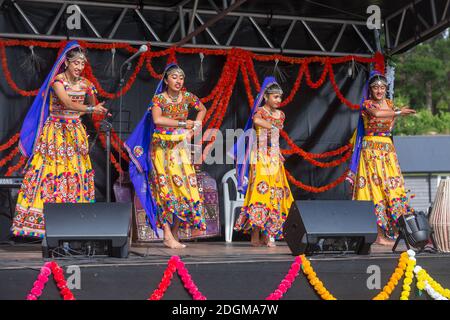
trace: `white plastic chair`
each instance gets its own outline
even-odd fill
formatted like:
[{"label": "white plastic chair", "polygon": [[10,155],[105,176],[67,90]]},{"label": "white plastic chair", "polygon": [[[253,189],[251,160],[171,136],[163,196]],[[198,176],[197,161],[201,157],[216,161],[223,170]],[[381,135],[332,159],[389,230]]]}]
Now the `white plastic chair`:
[{"label": "white plastic chair", "polygon": [[[237,190],[237,186],[236,169],[232,169],[223,176],[222,181],[224,199],[225,223],[225,242],[232,242],[232,238],[235,216],[235,209],[243,206],[244,202],[245,196],[241,194]],[[230,199],[229,179],[234,185],[236,192],[235,200]]]}]

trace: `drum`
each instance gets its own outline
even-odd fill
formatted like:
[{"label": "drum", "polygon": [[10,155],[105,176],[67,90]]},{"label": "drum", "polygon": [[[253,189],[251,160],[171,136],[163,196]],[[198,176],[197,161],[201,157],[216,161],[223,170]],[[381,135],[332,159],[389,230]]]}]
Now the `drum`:
[{"label": "drum", "polygon": [[430,224],[434,231],[433,237],[438,250],[442,252],[450,252],[450,179],[445,179],[440,182],[430,217]]}]

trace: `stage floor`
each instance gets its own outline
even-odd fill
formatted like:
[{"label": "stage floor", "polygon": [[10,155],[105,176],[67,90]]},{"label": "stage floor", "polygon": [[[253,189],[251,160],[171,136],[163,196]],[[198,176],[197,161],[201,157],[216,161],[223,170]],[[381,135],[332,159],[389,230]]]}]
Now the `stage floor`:
[{"label": "stage floor", "polygon": [[[81,300],[145,300],[158,286],[171,256],[177,255],[181,257],[200,291],[210,300],[262,300],[275,290],[288,271],[294,259],[285,243],[279,241],[276,248],[258,247],[251,247],[249,242],[235,242],[228,244],[221,242],[187,242],[188,247],[181,250],[166,249],[161,243],[154,243],[147,247],[132,247],[128,258],[122,259],[107,257],[83,257],[79,256],[60,258],[56,260],[62,267],[77,266],[81,269],[81,288],[73,290],[75,297]],[[350,300],[369,300],[380,290],[368,288],[369,267],[378,266],[380,273],[380,285],[384,286],[397,265],[399,253],[392,253],[389,248],[373,245],[371,255],[337,254],[316,255],[309,257],[317,274],[330,291],[339,299]],[[0,245],[0,300],[20,300],[25,298],[45,261],[42,257],[40,244],[18,244],[14,245]],[[439,282],[445,287],[450,287],[450,254],[440,254],[422,253],[417,256],[417,261]],[[315,300],[319,299],[305,277],[301,273],[283,299],[290,300]],[[163,299],[176,300],[187,300],[192,299],[176,275]],[[44,300],[60,299],[56,285],[51,280],[40,299]],[[415,289],[411,299],[428,299],[426,294],[418,295]],[[396,300],[400,297],[401,286],[398,286],[391,298]]]},{"label": "stage floor", "polygon": [[[129,258],[123,259],[101,256],[88,257],[82,256],[62,257],[57,259],[63,265],[76,263],[81,265],[92,264],[96,265],[101,264],[165,264],[171,256],[178,255],[187,263],[230,263],[292,261],[294,258],[285,242],[277,242],[277,246],[272,248],[264,247],[252,247],[249,242],[242,241],[229,243],[206,241],[184,242],[188,246],[184,249],[169,249],[159,242],[152,243],[145,246],[131,246]],[[0,268],[23,268],[40,266],[44,262],[52,259],[42,259],[41,243],[29,243],[25,244],[9,244],[0,245]],[[341,254],[321,254],[310,256],[311,260],[349,259],[398,258],[399,253],[406,250],[406,246],[402,242],[397,249],[397,253],[393,253],[390,248],[374,244],[369,255]],[[433,257],[437,254],[430,255],[425,253],[422,255]]]}]

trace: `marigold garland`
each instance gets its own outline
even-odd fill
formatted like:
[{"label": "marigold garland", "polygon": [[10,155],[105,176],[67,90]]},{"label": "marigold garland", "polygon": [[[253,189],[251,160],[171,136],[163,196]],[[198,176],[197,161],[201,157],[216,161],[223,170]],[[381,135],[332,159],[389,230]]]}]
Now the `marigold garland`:
[{"label": "marigold garland", "polygon": [[266,300],[280,300],[283,296],[291,287],[293,283],[297,277],[299,273],[299,271],[302,265],[302,260],[300,256],[297,256],[294,261],[288,273],[285,277],[280,283],[277,289],[273,292],[267,296]]},{"label": "marigold garland", "polygon": [[0,160],[0,167],[2,167],[7,163],[13,159],[19,152],[19,148],[17,147],[13,149],[13,151],[4,158]]},{"label": "marigold garland", "polygon": [[[95,76],[90,65],[86,64],[85,73],[86,77],[93,82],[101,96],[111,99],[119,97],[127,92],[135,81],[145,62],[146,69],[152,77],[160,79],[162,75],[158,74],[153,68],[151,62],[153,58],[166,56],[169,62],[176,61],[176,53],[187,54],[222,55],[228,57],[217,83],[209,95],[201,99],[205,103],[213,100],[203,124],[209,123],[204,129],[219,129],[226,113],[239,70],[241,70],[250,107],[254,100],[250,83],[251,79],[256,90],[260,91],[260,84],[252,61],[278,61],[299,65],[299,70],[289,96],[282,102],[282,106],[289,104],[293,99],[299,89],[304,75],[309,87],[316,89],[323,85],[328,76],[336,95],[341,102],[354,110],[360,107],[348,101],[341,93],[336,83],[332,65],[345,63],[353,60],[360,63],[374,63],[377,70],[384,71],[384,56],[378,52],[372,58],[349,56],[333,58],[329,57],[288,57],[277,54],[273,55],[260,55],[241,49],[219,50],[196,48],[185,48],[171,47],[164,50],[156,51],[149,51],[141,55],[132,74],[121,91],[114,93],[106,92]],[[14,81],[8,68],[7,58],[5,48],[11,46],[30,46],[63,50],[67,41],[54,42],[19,40],[0,40],[0,52],[5,78],[12,89],[23,96],[37,95],[38,90],[27,91],[20,89]],[[347,161],[351,154],[349,148],[343,147],[338,150],[346,153],[340,159],[329,162],[320,162],[313,159],[331,156],[326,153],[321,156],[314,157],[290,143],[291,150],[283,150],[283,154],[298,154],[314,165],[321,167],[330,167],[337,166]],[[119,43],[103,44],[80,41],[81,45],[89,49],[103,50],[122,49],[134,54],[138,49],[126,43]],[[293,183],[297,186],[312,192],[320,192],[325,191],[341,183],[340,179],[326,186],[320,188],[308,187],[290,176]],[[312,81],[309,67],[310,63],[319,63],[324,66],[321,75],[316,81]],[[114,136],[112,140],[114,148],[126,162],[130,160],[122,148],[123,142]],[[205,146],[204,157],[208,154],[216,137],[216,133],[206,135],[202,142],[211,141]],[[113,163],[117,170],[122,170],[112,155]]]},{"label": "marigold garland", "polygon": [[0,145],[0,152],[2,152],[8,149],[18,141],[20,136],[20,133],[16,133],[15,135],[10,138],[7,142],[2,145]]},{"label": "marigold garland", "polygon": [[[285,131],[280,130],[280,134],[286,141],[291,149],[289,150],[282,150],[282,154],[291,154],[295,153],[302,157],[307,161],[316,166],[324,168],[327,167],[334,167],[339,165],[347,161],[352,155],[352,151],[349,145],[340,148],[335,151],[330,152],[322,154],[317,154],[309,153],[300,148],[296,145],[293,142],[289,137]],[[321,158],[328,157],[335,154],[339,154],[343,152],[344,149],[346,152],[341,158],[333,161],[327,162],[319,162],[313,158]]]},{"label": "marigold garland", "polygon": [[373,298],[373,300],[387,300],[395,289],[401,279],[402,278],[407,267],[408,259],[408,254],[404,251],[400,256],[398,264],[394,272],[391,276],[388,282],[384,287],[382,291]]},{"label": "marigold garland", "polygon": [[444,288],[429,275],[425,269],[424,270],[421,266],[417,266],[413,269],[417,279],[416,285],[419,291],[425,290],[432,299],[437,300],[450,300],[450,289]]},{"label": "marigold garland", "polygon": [[303,263],[302,264],[302,270],[311,285],[319,296],[324,300],[336,300],[336,298],[326,289],[324,285],[319,279],[313,269],[310,262],[306,257],[307,256],[303,255],[301,257]]},{"label": "marigold garland", "polygon": [[38,277],[36,281],[34,282],[33,287],[25,299],[30,300],[38,300],[42,293],[45,286],[48,281],[48,277],[52,274],[60,293],[64,300],[75,300],[74,296],[70,289],[67,287],[67,283],[65,279],[63,269],[55,262],[47,262],[41,269]]},{"label": "marigold garland", "polygon": [[324,192],[330,190],[341,183],[344,182],[348,172],[348,170],[343,173],[339,178],[332,182],[328,184],[321,187],[315,187],[307,185],[295,179],[287,169],[285,170],[288,180],[292,183],[297,187],[313,193],[319,193]]},{"label": "marigold garland", "polygon": [[[400,257],[398,265],[387,284],[380,293],[375,296],[372,300],[387,300],[390,296],[401,279],[405,271],[408,272],[411,270],[411,266],[416,262],[410,258],[411,252],[403,252]],[[320,297],[325,300],[336,300],[336,298],[326,289],[324,285],[317,276],[312,267],[308,259],[302,254],[302,269],[307,278],[312,286]],[[402,296],[406,296],[406,293],[402,293]],[[404,291],[408,288],[404,286]],[[413,253],[415,252],[411,250]],[[406,281],[407,283],[410,281]]]},{"label": "marigold garland", "polygon": [[25,165],[27,158],[23,156],[21,156],[18,162],[18,163],[13,166],[9,167],[5,175],[7,176],[11,176],[14,173],[20,169]]},{"label": "marigold garland", "polygon": [[177,271],[179,276],[182,281],[184,286],[194,300],[206,300],[206,298],[198,289],[189,273],[184,264],[178,256],[174,256],[169,259],[168,266],[164,272],[163,277],[157,288],[152,293],[148,300],[161,300],[171,283],[172,278],[175,271]]}]

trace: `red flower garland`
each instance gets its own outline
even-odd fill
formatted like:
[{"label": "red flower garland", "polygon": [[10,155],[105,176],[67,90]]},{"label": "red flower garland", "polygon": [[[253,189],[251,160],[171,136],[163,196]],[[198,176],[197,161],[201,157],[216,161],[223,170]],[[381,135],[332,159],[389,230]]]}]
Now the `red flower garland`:
[{"label": "red flower garland", "polygon": [[280,107],[283,107],[292,102],[293,99],[297,92],[300,87],[303,77],[305,69],[306,64],[301,64],[299,68],[298,74],[291,91],[288,97],[285,98],[280,105]]},{"label": "red flower garland", "polygon": [[[289,146],[290,146],[291,150],[282,150],[282,154],[291,154],[295,153],[302,157],[307,161],[316,166],[324,168],[325,167],[334,167],[339,165],[345,162],[350,158],[352,154],[351,145],[344,146],[336,150],[325,153],[319,154],[309,153],[300,148],[296,145],[290,139],[286,132],[280,129],[280,135],[285,139]],[[329,162],[320,162],[313,159],[315,158],[323,158],[332,156],[340,154],[346,151],[346,153],[340,159]]]},{"label": "red flower garland", "polygon": [[9,139],[5,144],[1,145],[0,146],[0,152],[2,152],[8,149],[18,141],[20,136],[20,133],[17,133]]},{"label": "red flower garland", "polygon": [[7,176],[11,176],[14,173],[20,169],[25,165],[27,158],[23,156],[21,156],[17,164],[13,166],[9,167],[5,175]]},{"label": "red flower garland", "polygon": [[7,82],[12,89],[18,93],[23,96],[35,96],[39,93],[39,89],[34,90],[30,91],[26,91],[19,88],[13,80],[9,69],[8,66],[5,47],[2,45],[0,45],[0,48],[1,62],[5,77]]},{"label": "red flower garland", "polygon": [[305,65],[305,71],[306,81],[309,87],[316,89],[322,86],[326,78],[326,76],[329,70],[330,62],[327,60],[325,60],[324,65],[324,67],[320,78],[315,82],[312,81],[309,69],[308,64]]},{"label": "red flower garland", "polygon": [[41,269],[40,273],[36,281],[34,282],[33,287],[30,292],[27,296],[26,300],[38,300],[42,293],[45,286],[48,281],[48,277],[52,274],[60,293],[64,300],[75,300],[74,296],[70,289],[67,287],[67,283],[65,279],[63,269],[55,262],[47,262]]},{"label": "red flower garland", "polygon": [[[204,125],[212,118],[206,129],[219,129],[227,110],[239,69],[241,69],[245,87],[250,106],[254,103],[250,83],[250,77],[257,91],[261,88],[254,68],[253,61],[273,61],[277,60],[287,63],[300,65],[298,74],[289,96],[283,101],[282,107],[290,103],[299,89],[304,75],[306,75],[306,81],[309,87],[315,89],[322,86],[328,74],[330,81],[338,99],[344,104],[353,109],[358,109],[359,105],[353,104],[344,97],[337,86],[332,65],[344,63],[354,60],[360,63],[374,63],[377,70],[384,72],[384,56],[378,52],[372,58],[349,56],[333,58],[327,57],[309,57],[305,58],[293,57],[287,57],[280,55],[260,55],[240,49],[218,50],[195,48],[184,48],[172,47],[164,50],[144,53],[140,57],[133,73],[123,89],[122,94],[126,93],[133,84],[144,63],[151,76],[160,79],[161,75],[156,73],[151,64],[151,59],[157,57],[168,56],[168,62],[176,61],[176,53],[188,54],[227,55],[227,59],[218,82],[209,95],[201,99],[204,103],[214,100],[208,111],[204,121]],[[346,161],[351,154],[347,145],[334,151],[315,155],[304,151],[293,143],[286,134],[290,150],[282,150],[283,154],[291,154],[295,153],[303,157],[308,161],[320,167],[329,167],[338,165]],[[0,40],[0,53],[6,80],[12,89],[24,96],[36,95],[39,90],[26,91],[19,88],[13,80],[8,67],[5,46],[31,46],[47,48],[58,48],[61,52],[67,41],[55,42],[11,40]],[[124,49],[131,53],[135,53],[137,49],[125,43],[99,44],[81,41],[80,43],[83,47],[101,50]],[[110,99],[119,97],[121,93],[109,93],[104,90],[94,75],[91,67],[88,63],[86,70],[86,75],[96,86],[100,95]],[[308,67],[310,63],[323,63],[324,68],[320,77],[317,81],[313,82]],[[125,161],[130,161],[122,147],[122,142],[117,136],[113,135],[113,147]],[[341,159],[326,163],[319,162],[314,160],[340,154],[347,151]],[[209,151],[216,136],[216,133],[205,135],[203,141],[212,140],[205,148],[204,155]],[[7,171],[11,174],[26,162],[22,157],[18,164]],[[122,170],[113,155],[111,159],[117,171],[122,172]],[[304,188],[308,187],[298,182],[296,184]],[[99,138],[103,143],[104,137]]]},{"label": "red flower garland", "polygon": [[302,261],[300,256],[296,256],[294,261],[288,273],[285,277],[281,282],[276,290],[267,297],[266,296],[266,300],[280,300],[283,296],[289,289],[292,285],[298,275],[302,265]]},{"label": "red flower garland", "polygon": [[148,300],[161,300],[171,283],[172,278],[175,271],[177,271],[179,276],[182,281],[184,286],[193,298],[195,300],[206,300],[206,297],[200,292],[195,284],[192,279],[184,264],[178,256],[174,256],[169,259],[168,266],[165,271],[162,279],[158,286],[158,288],[154,290]]},{"label": "red flower garland", "polygon": [[1,160],[0,161],[0,167],[2,167],[8,162],[12,160],[19,152],[19,148],[17,147],[15,148],[14,148],[12,152],[7,156]]},{"label": "red flower garland", "polygon": [[355,110],[359,110],[360,106],[358,104],[354,104],[349,101],[343,96],[338,87],[335,80],[334,73],[333,68],[332,70],[332,65],[329,65],[329,78],[333,88],[337,96],[342,103]]},{"label": "red flower garland", "polygon": [[347,175],[348,171],[348,170],[343,173],[339,178],[331,183],[321,187],[317,187],[309,186],[297,180],[292,176],[288,170],[284,170],[286,171],[286,175],[289,181],[293,183],[296,186],[309,192],[315,193],[319,193],[327,191],[333,188],[344,181]]}]

